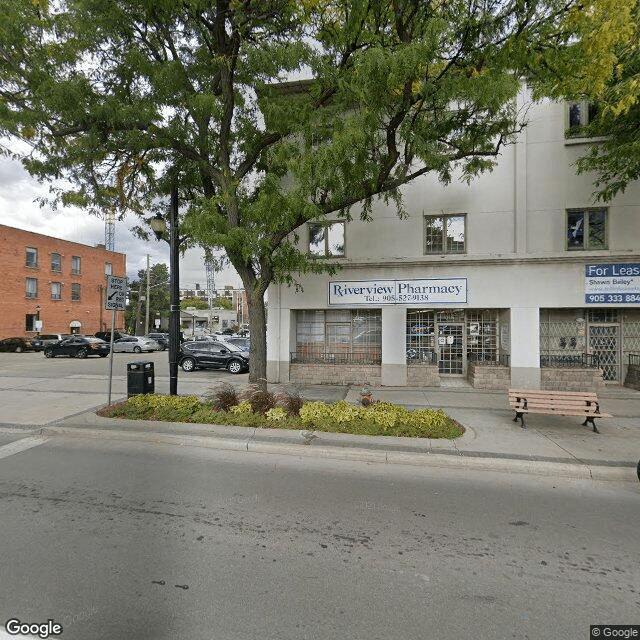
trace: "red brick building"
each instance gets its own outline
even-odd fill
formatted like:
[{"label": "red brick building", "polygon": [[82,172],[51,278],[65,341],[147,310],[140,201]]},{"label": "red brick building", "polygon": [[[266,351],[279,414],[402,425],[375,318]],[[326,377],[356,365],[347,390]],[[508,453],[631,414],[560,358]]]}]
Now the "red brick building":
[{"label": "red brick building", "polygon": [[[111,312],[103,310],[106,285],[105,275],[126,276],[126,255],[106,250],[103,244],[92,247],[6,226],[0,224],[0,263],[2,270],[0,281],[0,338],[16,336],[33,336],[37,334],[38,320],[42,323],[40,333],[76,333],[89,335],[111,328]],[[116,312],[116,328],[124,328],[124,312]]]}]

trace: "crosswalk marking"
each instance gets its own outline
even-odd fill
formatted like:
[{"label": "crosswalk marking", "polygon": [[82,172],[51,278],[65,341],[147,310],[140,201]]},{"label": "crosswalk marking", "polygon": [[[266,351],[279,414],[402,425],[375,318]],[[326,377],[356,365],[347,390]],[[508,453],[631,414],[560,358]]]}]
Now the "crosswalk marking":
[{"label": "crosswalk marking", "polygon": [[[46,442],[47,438],[40,436],[31,436],[13,442],[0,447],[0,458],[4,458],[40,445]],[[2,640],[1,635],[0,640]]]}]

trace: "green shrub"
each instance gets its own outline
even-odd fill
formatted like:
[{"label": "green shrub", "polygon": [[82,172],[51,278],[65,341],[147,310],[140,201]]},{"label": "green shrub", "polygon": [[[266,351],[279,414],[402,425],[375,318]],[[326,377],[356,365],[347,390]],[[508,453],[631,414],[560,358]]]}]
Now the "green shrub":
[{"label": "green shrub", "polygon": [[328,417],[330,413],[330,406],[321,401],[305,402],[299,412],[300,417],[305,425],[309,426]]},{"label": "green shrub", "polygon": [[171,421],[185,421],[195,412],[201,408],[201,404],[196,396],[167,396],[155,394],[141,394],[130,397],[126,403],[127,411],[127,415],[122,417],[132,418],[135,414],[140,419]]},{"label": "green shrub", "polygon": [[293,429],[313,427],[318,431],[338,432],[355,434],[437,438],[456,438],[464,432],[463,428],[452,420],[440,409],[422,409],[410,411],[403,407],[386,402],[375,403],[366,408],[340,401],[330,404],[321,401],[305,402],[300,409],[299,416],[291,416],[285,406],[268,407],[269,399],[266,395],[261,397],[257,404],[265,411],[255,411],[249,398],[232,407],[229,411],[220,411],[215,398],[202,404],[195,396],[167,396],[143,394],[131,397],[124,403],[100,410],[100,415],[132,419],[176,421],[206,424],[222,424],[258,428],[263,427]]},{"label": "green shrub", "polygon": [[366,410],[362,407],[358,407],[348,403],[345,400],[335,402],[330,405],[330,410],[328,416],[329,417],[339,423],[347,423],[362,419],[365,415]]},{"label": "green shrub", "polygon": [[234,407],[231,408],[231,413],[237,415],[244,414],[248,414],[253,412],[252,406],[248,400],[244,400]]},{"label": "green shrub", "polygon": [[286,420],[289,414],[285,408],[281,407],[275,407],[268,410],[265,415],[270,421],[282,421]]}]

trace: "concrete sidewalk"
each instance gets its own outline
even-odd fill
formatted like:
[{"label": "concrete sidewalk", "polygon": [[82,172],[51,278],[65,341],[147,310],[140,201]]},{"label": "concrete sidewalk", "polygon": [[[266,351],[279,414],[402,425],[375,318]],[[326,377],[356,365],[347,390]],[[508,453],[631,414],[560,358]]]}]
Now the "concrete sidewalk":
[{"label": "concrete sidewalk", "polygon": [[[621,387],[607,387],[598,394],[602,410],[615,416],[597,422],[599,434],[581,425],[580,418],[559,416],[533,415],[528,417],[526,430],[513,420],[514,412],[509,408],[506,391],[483,391],[462,387],[427,388],[385,387],[372,389],[374,398],[403,405],[411,409],[428,407],[444,409],[446,413],[465,427],[465,435],[455,440],[439,440],[359,436],[318,432],[311,443],[307,444],[298,431],[107,419],[99,417],[92,410],[52,423],[41,430],[45,435],[117,438],[257,452],[334,458],[385,463],[457,467],[528,473],[588,479],[637,482],[636,466],[640,457],[640,392]],[[319,385],[294,388],[306,399],[330,401],[344,399],[355,404],[359,403],[361,387]]]}]

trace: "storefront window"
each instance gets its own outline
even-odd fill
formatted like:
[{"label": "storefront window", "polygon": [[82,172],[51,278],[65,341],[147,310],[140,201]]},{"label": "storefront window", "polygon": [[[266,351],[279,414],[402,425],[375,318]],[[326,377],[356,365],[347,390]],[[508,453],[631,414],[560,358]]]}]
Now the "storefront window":
[{"label": "storefront window", "polygon": [[381,359],[381,310],[358,310],[340,309],[338,310],[306,310],[296,312],[296,350],[292,355],[292,361],[303,362],[321,361],[335,363],[353,362],[358,363],[379,363]]},{"label": "storefront window", "polygon": [[472,310],[454,309],[448,310],[408,309],[407,314],[406,339],[406,358],[408,364],[427,363],[438,364],[441,373],[460,374],[465,372],[464,356],[465,352],[467,361],[494,362],[498,360],[498,335],[497,310]]},{"label": "storefront window", "polygon": [[407,316],[406,339],[406,357],[408,363],[427,362],[431,363],[436,361],[435,341],[435,315],[433,311],[427,310],[407,310]]},{"label": "storefront window", "polygon": [[498,347],[497,338],[497,314],[496,310],[490,310],[476,311],[472,310],[467,313],[467,357],[469,361],[488,362],[497,360]]}]

